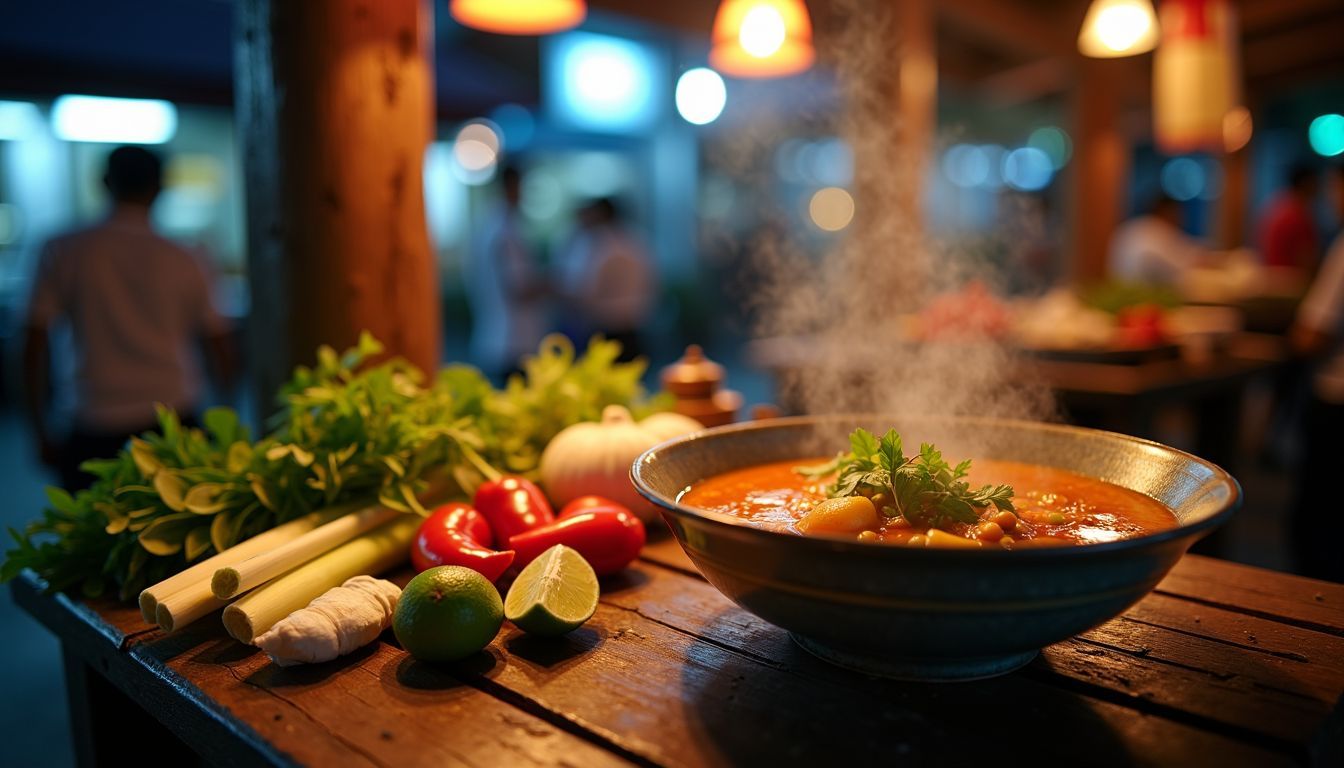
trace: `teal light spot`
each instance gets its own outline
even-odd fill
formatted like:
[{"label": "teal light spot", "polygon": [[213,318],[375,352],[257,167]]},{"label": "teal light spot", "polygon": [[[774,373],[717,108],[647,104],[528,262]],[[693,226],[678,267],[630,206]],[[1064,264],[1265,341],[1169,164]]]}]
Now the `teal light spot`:
[{"label": "teal light spot", "polygon": [[1344,116],[1337,114],[1326,114],[1318,117],[1313,120],[1309,128],[1309,141],[1314,151],[1320,155],[1330,157],[1344,153]]}]

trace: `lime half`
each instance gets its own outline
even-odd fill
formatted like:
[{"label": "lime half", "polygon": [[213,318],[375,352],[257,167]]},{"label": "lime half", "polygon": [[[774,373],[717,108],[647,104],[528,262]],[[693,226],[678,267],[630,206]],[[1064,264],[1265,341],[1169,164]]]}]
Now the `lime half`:
[{"label": "lime half", "polygon": [[545,636],[558,636],[578,628],[594,614],[599,596],[599,584],[593,568],[575,549],[558,544],[545,551],[522,570],[511,587],[504,602],[504,615],[525,632]]}]

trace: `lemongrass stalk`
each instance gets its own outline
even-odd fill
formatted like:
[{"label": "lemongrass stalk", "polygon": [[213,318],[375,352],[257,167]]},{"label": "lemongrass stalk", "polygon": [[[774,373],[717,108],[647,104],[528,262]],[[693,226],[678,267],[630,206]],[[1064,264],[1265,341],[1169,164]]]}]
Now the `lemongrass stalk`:
[{"label": "lemongrass stalk", "polygon": [[346,504],[319,510],[258,534],[145,589],[140,593],[139,602],[143,618],[152,624],[157,622],[157,606],[173,595],[174,614],[178,624],[182,625],[194,619],[184,619],[183,609],[210,598],[213,604],[202,612],[199,608],[187,611],[197,619],[224,605],[212,599],[208,580],[216,570],[285,544],[352,511],[357,505]]},{"label": "lemongrass stalk", "polygon": [[307,562],[253,590],[226,607],[223,613],[223,622],[230,635],[241,642],[251,644],[256,637],[293,612],[305,607],[318,596],[357,575],[377,575],[401,563],[408,557],[410,544],[421,521],[418,515],[402,514],[398,518],[345,543]]},{"label": "lemongrass stalk", "polygon": [[403,513],[380,506],[371,506],[323,525],[287,543],[244,560],[230,564],[216,570],[211,578],[211,590],[216,598],[226,600],[252,589],[374,528],[391,521]]}]

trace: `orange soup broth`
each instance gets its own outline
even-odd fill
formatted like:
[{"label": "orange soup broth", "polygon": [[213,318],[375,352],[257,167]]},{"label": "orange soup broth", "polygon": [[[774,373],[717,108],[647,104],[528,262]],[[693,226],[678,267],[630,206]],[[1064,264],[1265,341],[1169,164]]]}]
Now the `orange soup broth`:
[{"label": "orange soup broth", "polygon": [[[1006,484],[1013,487],[1017,520],[1007,538],[1012,547],[1094,544],[1139,536],[1176,527],[1178,523],[1170,508],[1146,495],[1103,481],[1054,468],[1007,461],[976,460],[967,478],[975,488],[983,484]],[[796,467],[823,464],[827,459],[805,459],[765,464],[733,471],[695,483],[680,494],[679,501],[685,505],[737,517],[757,527],[799,533],[795,523],[815,504],[826,498],[825,489],[834,478],[810,479],[795,471]],[[877,532],[879,542],[907,545],[912,537],[927,532],[910,526],[902,517],[889,518]],[[955,521],[943,527],[947,532],[973,539],[975,525]]]}]

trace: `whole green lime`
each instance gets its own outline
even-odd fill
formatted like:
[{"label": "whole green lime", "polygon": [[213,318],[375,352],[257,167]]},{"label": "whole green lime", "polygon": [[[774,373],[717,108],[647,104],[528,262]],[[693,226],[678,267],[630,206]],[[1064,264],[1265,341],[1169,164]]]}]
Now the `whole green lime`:
[{"label": "whole green lime", "polygon": [[503,621],[503,604],[498,591],[484,576],[471,569],[458,566],[439,566],[420,573],[407,584],[398,602],[393,619],[394,633],[402,647],[416,659],[432,662],[443,662],[463,659],[485,648],[498,633]]}]

